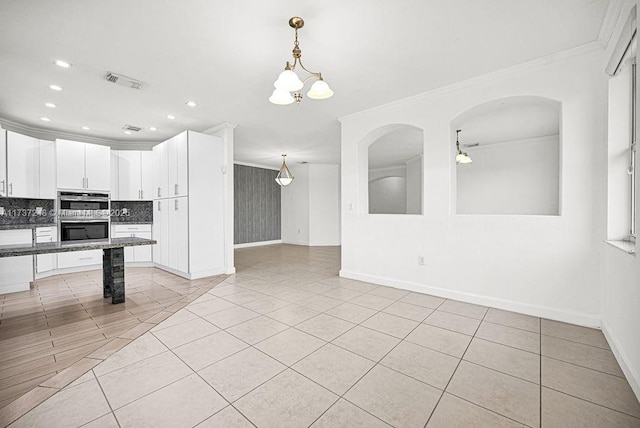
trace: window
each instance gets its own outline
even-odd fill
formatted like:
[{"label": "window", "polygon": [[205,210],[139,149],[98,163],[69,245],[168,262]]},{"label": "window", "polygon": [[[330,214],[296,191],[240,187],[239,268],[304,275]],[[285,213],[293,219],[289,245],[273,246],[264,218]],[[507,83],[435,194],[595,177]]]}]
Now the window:
[{"label": "window", "polygon": [[608,239],[615,241],[627,241],[635,244],[637,235],[637,178],[636,169],[637,145],[637,90],[635,9],[633,14],[629,18],[627,25],[614,49],[613,53],[606,71],[611,77],[609,81],[609,126],[608,151],[609,159],[608,210]]}]

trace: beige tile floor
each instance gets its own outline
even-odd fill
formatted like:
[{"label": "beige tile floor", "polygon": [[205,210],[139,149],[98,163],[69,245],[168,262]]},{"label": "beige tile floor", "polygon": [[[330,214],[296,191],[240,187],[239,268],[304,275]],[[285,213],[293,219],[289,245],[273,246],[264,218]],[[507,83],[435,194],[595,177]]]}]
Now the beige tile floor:
[{"label": "beige tile floor", "polygon": [[540,427],[640,427],[640,406],[600,331],[337,277],[339,249],[280,245],[236,250],[237,272],[94,367],[10,425],[14,427],[90,427],[184,426],[215,427]]}]

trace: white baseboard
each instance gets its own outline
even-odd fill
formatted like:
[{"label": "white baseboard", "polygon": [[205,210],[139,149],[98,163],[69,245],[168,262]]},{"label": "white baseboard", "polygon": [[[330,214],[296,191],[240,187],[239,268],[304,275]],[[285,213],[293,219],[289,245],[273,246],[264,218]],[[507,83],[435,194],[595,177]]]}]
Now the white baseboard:
[{"label": "white baseboard", "polygon": [[182,272],[163,265],[155,264],[155,268],[156,267],[160,269],[171,273],[189,280],[201,279],[202,278],[224,274],[226,274],[227,270],[225,267],[222,267],[217,269],[213,269],[191,273]]},{"label": "white baseboard", "polygon": [[613,333],[608,327],[607,323],[603,319],[602,324],[602,330],[605,337],[610,346],[615,357],[631,387],[640,402],[640,375],[632,364],[630,359],[627,355],[617,339]]},{"label": "white baseboard", "polygon": [[571,311],[562,310],[555,308],[526,304],[526,303],[490,297],[475,294],[428,286],[423,284],[376,276],[353,272],[342,269],[339,275],[345,278],[363,281],[432,295],[449,299],[453,299],[469,303],[492,307],[562,322],[570,323],[592,328],[601,328],[601,321],[598,315]]},{"label": "white baseboard", "polygon": [[281,244],[283,240],[272,240],[270,241],[263,241],[246,243],[238,244],[234,244],[234,249],[243,248],[253,247],[258,246],[272,245],[277,244]]}]

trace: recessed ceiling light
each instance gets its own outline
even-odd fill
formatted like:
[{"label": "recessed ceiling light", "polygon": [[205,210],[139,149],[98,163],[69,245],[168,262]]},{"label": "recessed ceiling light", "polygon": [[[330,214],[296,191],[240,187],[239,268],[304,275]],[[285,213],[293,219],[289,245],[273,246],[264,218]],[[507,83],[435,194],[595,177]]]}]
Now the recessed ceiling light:
[{"label": "recessed ceiling light", "polygon": [[167,119],[173,120],[174,118],[175,120],[175,116],[171,115],[167,115]]},{"label": "recessed ceiling light", "polygon": [[45,103],[45,106],[51,108],[55,108],[57,107],[56,104],[49,102]]},{"label": "recessed ceiling light", "polygon": [[69,63],[63,60],[59,60],[59,59],[54,61],[54,64],[62,68],[70,68],[72,64]]},{"label": "recessed ceiling light", "polygon": [[63,89],[59,86],[54,84],[50,85],[49,84],[49,88],[56,91],[60,91]]},{"label": "recessed ceiling light", "polygon": [[126,134],[129,135],[133,134],[132,133],[132,132],[127,130],[123,132]]},{"label": "recessed ceiling light", "polygon": [[197,104],[193,101],[190,101],[186,102],[186,105],[190,107],[195,107],[196,105]]},{"label": "recessed ceiling light", "polygon": [[43,121],[50,122],[48,121],[52,121],[47,117],[41,117],[40,119]]},{"label": "recessed ceiling light", "polygon": [[149,128],[150,131],[156,131],[157,129],[157,128],[152,126],[152,127]]},{"label": "recessed ceiling light", "polygon": [[85,130],[89,130],[91,129],[87,126],[82,126],[82,129]]}]

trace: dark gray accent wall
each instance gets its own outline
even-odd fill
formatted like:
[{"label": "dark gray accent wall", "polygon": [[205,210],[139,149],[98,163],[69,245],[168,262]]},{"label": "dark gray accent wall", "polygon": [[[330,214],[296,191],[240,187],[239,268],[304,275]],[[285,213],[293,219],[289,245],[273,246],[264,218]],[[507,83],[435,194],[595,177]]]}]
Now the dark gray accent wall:
[{"label": "dark gray accent wall", "polygon": [[234,244],[238,244],[277,240],[281,239],[281,187],[274,181],[278,171],[234,164]]}]

